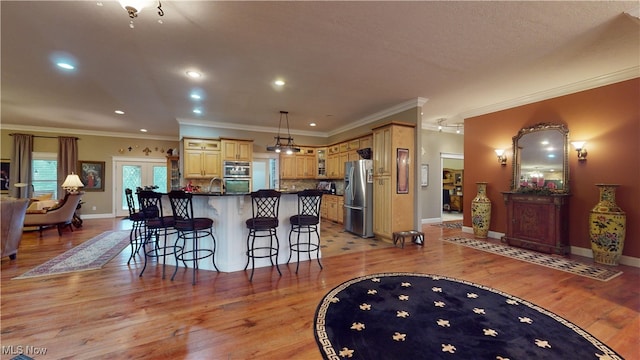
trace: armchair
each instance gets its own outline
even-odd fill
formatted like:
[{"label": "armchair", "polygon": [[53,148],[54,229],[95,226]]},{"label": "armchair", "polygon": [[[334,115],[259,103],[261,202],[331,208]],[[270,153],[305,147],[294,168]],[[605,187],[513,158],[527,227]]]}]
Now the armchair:
[{"label": "armchair", "polygon": [[71,226],[75,212],[81,199],[82,193],[75,193],[71,194],[67,194],[62,202],[56,207],[48,210],[42,213],[29,213],[25,215],[24,223],[24,227],[39,227],[40,233],[42,233],[43,228],[49,226],[57,226],[59,235],[62,235],[62,228],[69,226],[73,232],[73,227]]},{"label": "armchair", "polygon": [[26,211],[29,201],[28,199],[3,199],[1,202],[1,218],[2,218],[0,234],[0,257],[9,256],[12,260],[16,258],[18,248],[21,240],[23,223]]}]

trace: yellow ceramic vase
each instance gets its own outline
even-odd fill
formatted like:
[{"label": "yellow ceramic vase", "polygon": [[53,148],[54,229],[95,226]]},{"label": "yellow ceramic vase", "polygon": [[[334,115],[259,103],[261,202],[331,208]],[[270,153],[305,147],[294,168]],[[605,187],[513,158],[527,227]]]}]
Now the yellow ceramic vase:
[{"label": "yellow ceramic vase", "polygon": [[615,201],[615,197],[617,184],[596,184],[600,192],[600,196],[599,201],[591,211],[589,217],[589,232],[593,255],[595,262],[608,265],[618,265],[622,252],[624,244],[626,228],[626,214],[618,206]]},{"label": "yellow ceramic vase", "polygon": [[472,201],[471,211],[473,232],[475,237],[480,238],[487,238],[489,230],[491,215],[491,201],[486,195],[487,182],[477,182],[477,195]]}]

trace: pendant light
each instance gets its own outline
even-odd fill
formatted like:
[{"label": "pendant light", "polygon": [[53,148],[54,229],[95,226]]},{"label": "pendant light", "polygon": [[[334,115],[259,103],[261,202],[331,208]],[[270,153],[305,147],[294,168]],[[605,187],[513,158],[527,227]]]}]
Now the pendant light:
[{"label": "pendant light", "polygon": [[[290,134],[289,126],[288,111],[280,111],[280,118],[278,132],[278,136],[274,137],[276,141],[273,146],[267,146],[267,151],[273,151],[277,153],[284,152],[287,154],[291,154],[295,153],[300,152],[300,148],[296,146]],[[286,120],[287,132],[287,137],[281,137],[281,130],[283,118],[287,119]],[[287,142],[283,144],[284,140]]]}]

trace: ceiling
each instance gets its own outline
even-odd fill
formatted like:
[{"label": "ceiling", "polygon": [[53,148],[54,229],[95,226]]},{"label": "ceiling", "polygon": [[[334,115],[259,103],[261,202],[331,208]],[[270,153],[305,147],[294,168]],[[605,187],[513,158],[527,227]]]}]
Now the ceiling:
[{"label": "ceiling", "polygon": [[[291,134],[327,136],[364,124],[392,111],[423,103],[423,128],[434,128],[442,118],[449,125],[461,124],[464,118],[640,76],[640,7],[636,1],[588,1],[392,2],[327,2],[323,1],[283,2],[162,1],[163,17],[152,7],[143,9],[130,27],[128,13],[115,1],[1,1],[2,128],[20,129],[33,127],[78,133],[95,132],[178,139],[180,123],[277,132],[280,109],[289,111]],[[72,58],[76,66],[73,72],[57,68],[51,59],[58,54]],[[186,70],[197,70],[204,75],[197,81],[186,76]],[[204,97],[197,102],[188,97],[191,91],[197,87]],[[282,79],[287,83],[279,89],[272,81]],[[193,114],[194,107],[200,107],[203,114]],[[114,110],[123,110],[125,115],[115,115]],[[141,128],[149,130],[144,136],[139,133]]]}]

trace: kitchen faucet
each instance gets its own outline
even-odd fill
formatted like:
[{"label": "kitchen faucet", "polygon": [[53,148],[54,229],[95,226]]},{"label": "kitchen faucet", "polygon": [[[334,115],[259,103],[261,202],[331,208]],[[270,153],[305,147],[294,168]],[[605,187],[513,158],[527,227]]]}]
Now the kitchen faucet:
[{"label": "kitchen faucet", "polygon": [[215,180],[219,180],[220,182],[220,191],[222,194],[224,186],[224,185],[221,178],[217,177],[213,177],[210,181],[208,189],[208,192],[211,193],[212,191],[212,185]]}]

